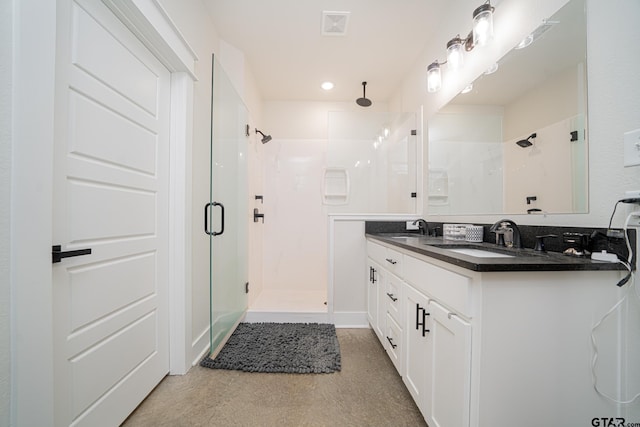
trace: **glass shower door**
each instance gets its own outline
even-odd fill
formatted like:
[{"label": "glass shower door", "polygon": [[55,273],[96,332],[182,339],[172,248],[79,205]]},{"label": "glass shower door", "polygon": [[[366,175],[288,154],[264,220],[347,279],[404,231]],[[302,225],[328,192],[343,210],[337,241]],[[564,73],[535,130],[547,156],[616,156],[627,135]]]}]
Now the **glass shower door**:
[{"label": "glass shower door", "polygon": [[247,140],[245,127],[248,122],[248,111],[217,59],[213,57],[212,93],[212,105],[210,201],[207,205],[205,215],[205,230],[210,236],[210,325],[211,353],[218,350],[247,311],[247,296],[246,289],[248,278],[247,253],[247,191]]}]

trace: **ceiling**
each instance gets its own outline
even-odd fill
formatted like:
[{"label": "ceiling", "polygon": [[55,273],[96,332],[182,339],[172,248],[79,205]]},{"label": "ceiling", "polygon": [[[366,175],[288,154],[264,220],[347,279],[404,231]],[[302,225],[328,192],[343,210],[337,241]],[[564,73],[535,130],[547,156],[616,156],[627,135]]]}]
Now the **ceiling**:
[{"label": "ceiling", "polygon": [[[332,101],[351,101],[362,96],[362,81],[367,81],[366,94],[371,100],[388,100],[397,89],[411,66],[418,58],[438,24],[438,21],[450,0],[204,0],[211,12],[213,21],[221,39],[243,52],[247,64],[254,76],[263,100]],[[322,11],[350,11],[346,36],[322,36]],[[332,81],[336,87],[328,92],[321,89],[320,84],[327,80]],[[469,2],[471,11],[478,0]]]}]

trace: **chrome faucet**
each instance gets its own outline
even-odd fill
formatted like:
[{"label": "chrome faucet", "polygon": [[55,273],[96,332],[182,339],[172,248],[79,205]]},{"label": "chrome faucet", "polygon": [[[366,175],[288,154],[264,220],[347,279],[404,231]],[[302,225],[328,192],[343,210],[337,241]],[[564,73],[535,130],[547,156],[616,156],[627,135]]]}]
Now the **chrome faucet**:
[{"label": "chrome faucet", "polygon": [[414,221],[412,224],[415,225],[417,224],[419,229],[419,233],[422,235],[429,235],[429,230],[428,223],[423,219],[419,219]]},{"label": "chrome faucet", "polygon": [[489,230],[489,231],[498,234],[498,244],[505,247],[504,234],[506,228],[509,227],[513,230],[513,246],[517,248],[523,248],[523,246],[519,229],[515,222],[511,220],[507,219],[502,219],[493,224]]}]

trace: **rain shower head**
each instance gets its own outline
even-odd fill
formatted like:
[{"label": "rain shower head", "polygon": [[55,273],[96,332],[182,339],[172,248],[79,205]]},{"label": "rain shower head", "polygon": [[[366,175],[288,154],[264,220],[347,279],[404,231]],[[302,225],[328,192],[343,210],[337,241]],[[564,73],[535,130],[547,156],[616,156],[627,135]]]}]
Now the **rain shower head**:
[{"label": "rain shower head", "polygon": [[532,133],[530,136],[525,139],[520,140],[516,142],[516,144],[523,148],[529,147],[533,145],[533,144],[530,140],[530,139],[534,139],[538,136],[537,135],[536,133]]},{"label": "rain shower head", "polygon": [[261,142],[264,144],[272,140],[272,139],[271,135],[265,135],[264,133],[257,129],[255,129],[255,132],[260,134],[262,137]]},{"label": "rain shower head", "polygon": [[363,91],[363,97],[357,99],[356,102],[359,106],[366,107],[368,107],[372,105],[372,101],[370,99],[366,98],[366,86],[367,82],[365,80],[363,83],[362,81]]}]

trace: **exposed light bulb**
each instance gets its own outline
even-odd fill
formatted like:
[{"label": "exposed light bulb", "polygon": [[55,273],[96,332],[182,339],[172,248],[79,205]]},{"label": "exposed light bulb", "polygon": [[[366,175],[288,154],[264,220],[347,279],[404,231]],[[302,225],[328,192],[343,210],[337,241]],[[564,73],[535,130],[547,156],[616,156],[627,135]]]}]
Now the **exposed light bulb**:
[{"label": "exposed light bulb", "polygon": [[473,11],[473,35],[474,45],[479,46],[486,46],[493,37],[493,7],[488,3],[480,6]]},{"label": "exposed light bulb", "polygon": [[464,50],[463,43],[462,39],[458,35],[447,43],[447,64],[450,69],[455,71],[461,69],[463,65],[464,61]]},{"label": "exposed light bulb", "polygon": [[427,91],[430,93],[436,92],[440,89],[442,84],[441,75],[440,64],[436,61],[427,67]]}]

